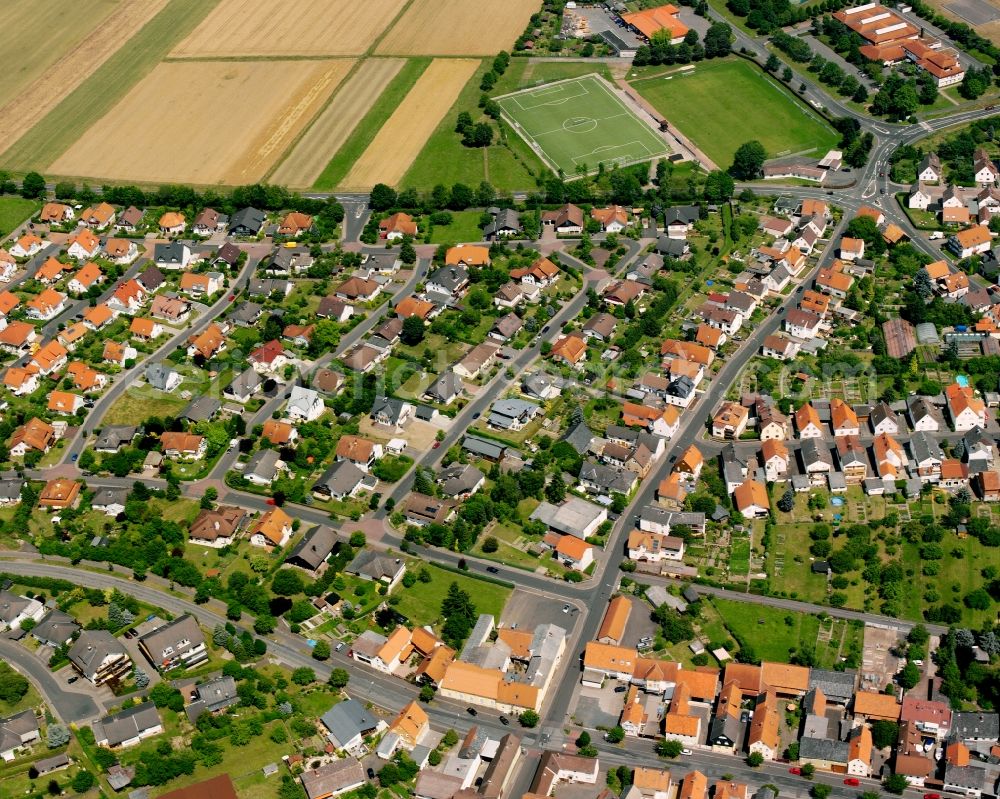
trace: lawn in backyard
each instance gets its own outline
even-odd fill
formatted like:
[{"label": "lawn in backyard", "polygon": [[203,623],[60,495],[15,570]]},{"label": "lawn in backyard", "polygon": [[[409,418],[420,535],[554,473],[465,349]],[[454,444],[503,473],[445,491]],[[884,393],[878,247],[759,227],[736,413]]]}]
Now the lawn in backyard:
[{"label": "lawn in backyard", "polygon": [[712,600],[726,626],[737,640],[750,643],[761,660],[781,662],[788,662],[790,652],[804,646],[815,647],[820,623],[816,616],[756,604],[717,599]]},{"label": "lawn in backyard", "polygon": [[6,236],[38,210],[39,206],[38,202],[17,197],[0,197],[0,236]]},{"label": "lawn in backyard", "polygon": [[416,625],[438,625],[441,620],[441,604],[453,582],[470,595],[478,613],[489,613],[498,619],[512,590],[504,586],[473,577],[454,573],[434,565],[412,560],[407,567],[418,574],[425,567],[431,576],[430,582],[417,581],[411,588],[400,586],[393,594],[400,599],[394,608]]},{"label": "lawn in backyard", "polygon": [[465,211],[449,212],[452,222],[447,225],[434,225],[431,231],[430,243],[437,244],[454,244],[462,242],[473,242],[482,241],[483,233],[479,225],[482,214],[478,211]]},{"label": "lawn in backyard", "polygon": [[606,165],[637,163],[668,154],[669,149],[660,134],[633,112],[617,94],[608,82],[595,73],[523,90],[496,98],[504,113],[515,129],[553,168],[573,177],[582,166],[593,173],[602,162]]},{"label": "lawn in backyard", "polygon": [[681,70],[633,81],[631,86],[722,169],[729,166],[738,147],[746,141],[754,139],[760,141],[770,158],[795,153],[823,154],[836,145],[838,135],[805,105],[797,100],[775,80],[766,76],[756,67],[736,58],[702,63],[689,70]]}]

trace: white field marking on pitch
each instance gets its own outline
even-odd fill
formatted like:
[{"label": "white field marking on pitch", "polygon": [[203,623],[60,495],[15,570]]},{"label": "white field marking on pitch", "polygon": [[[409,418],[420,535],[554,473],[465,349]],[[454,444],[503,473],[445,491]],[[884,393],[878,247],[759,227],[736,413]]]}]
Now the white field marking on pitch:
[{"label": "white field marking on pitch", "polygon": [[[579,84],[574,84],[578,90],[577,93],[570,95],[565,93],[568,83],[545,91],[541,90],[530,92],[521,93],[510,98],[524,111],[530,111],[547,106],[563,104],[570,100],[587,96],[591,93],[587,88]],[[520,101],[522,96],[534,98],[548,94],[556,94],[561,95],[557,98],[534,104],[526,105]]]},{"label": "white field marking on pitch", "polygon": [[[530,136],[536,139],[542,136],[546,136],[553,133],[567,133],[581,132],[579,131],[571,131],[561,126],[558,128],[536,134],[528,132]],[[628,115],[626,112],[608,117],[598,118],[586,118],[588,119],[592,119],[599,124],[605,122]],[[584,131],[583,133],[591,132],[589,131]]]},{"label": "white field marking on pitch", "polygon": [[[608,145],[596,148],[589,153],[577,156],[570,156],[574,164],[585,162],[588,157],[604,152],[628,148],[630,152],[633,145],[637,145],[645,151],[645,155],[650,155],[651,153],[644,143],[638,140],[629,142],[618,145]],[[614,161],[625,161],[632,157],[630,154],[611,159]]]}]

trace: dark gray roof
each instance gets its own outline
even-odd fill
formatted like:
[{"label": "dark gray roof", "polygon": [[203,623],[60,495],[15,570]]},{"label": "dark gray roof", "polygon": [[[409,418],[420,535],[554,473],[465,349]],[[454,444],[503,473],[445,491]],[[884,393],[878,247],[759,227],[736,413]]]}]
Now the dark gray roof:
[{"label": "dark gray roof", "polygon": [[1000,717],[997,713],[981,712],[956,712],[952,714],[951,737],[959,741],[976,740],[989,740],[996,741],[1000,736]]},{"label": "dark gray roof", "polygon": [[[159,662],[159,653],[169,647],[173,647],[175,656],[181,656],[187,651],[204,643],[204,637],[194,617],[186,614],[171,621],[140,637],[137,642],[146,648],[154,657],[155,661]],[[180,641],[188,641],[186,645],[180,645]]]},{"label": "dark gray roof", "polygon": [[24,484],[24,480],[18,478],[0,479],[0,499],[9,502],[14,502],[19,501]]},{"label": "dark gray roof", "polygon": [[330,736],[334,743],[342,746],[356,737],[375,729],[378,724],[378,718],[360,702],[354,699],[349,699],[334,706],[320,718],[323,723],[330,732]]},{"label": "dark gray roof", "polygon": [[267,449],[269,450],[260,450],[251,457],[246,464],[243,473],[245,475],[253,475],[258,477],[263,480],[270,481],[276,477],[278,471],[277,464],[280,459],[278,451]]},{"label": "dark gray roof", "polygon": [[700,218],[700,210],[698,206],[694,205],[685,205],[683,206],[676,206],[666,209],[664,214],[665,224],[669,225],[676,222],[687,224],[692,224]]},{"label": "dark gray roof", "polygon": [[119,487],[111,486],[105,486],[96,490],[92,502],[92,507],[97,509],[114,505],[125,505],[130,490],[124,486]]},{"label": "dark gray roof", "polygon": [[109,632],[105,630],[83,630],[69,652],[69,659],[88,680],[92,680],[97,673],[106,658],[119,655],[127,655],[125,647]]},{"label": "dark gray roof", "polygon": [[0,719],[0,752],[5,752],[22,746],[22,736],[38,731],[39,727],[33,710],[28,709],[5,719]]},{"label": "dark gray roof", "polygon": [[562,440],[568,442],[580,455],[584,454],[588,451],[595,436],[588,426],[582,418],[579,421],[571,425],[564,435],[563,433]]},{"label": "dark gray roof", "polygon": [[850,748],[848,742],[823,738],[802,737],[799,742],[799,759],[811,759],[828,761],[834,763],[848,763]]},{"label": "dark gray roof", "polygon": [[197,700],[188,705],[185,709],[189,718],[193,723],[203,712],[216,712],[234,704],[239,700],[235,679],[228,676],[220,676],[202,683],[196,687]]},{"label": "dark gray roof", "polygon": [[688,250],[689,246],[686,240],[682,239],[673,239],[666,236],[661,236],[658,240],[656,246],[657,253],[675,258],[683,256]]},{"label": "dark gray roof", "polygon": [[622,468],[613,467],[585,460],[581,469],[580,476],[581,481],[586,481],[592,484],[602,491],[623,493],[628,494],[636,478],[636,473]]},{"label": "dark gray roof", "polygon": [[229,226],[230,231],[239,233],[246,232],[256,235],[263,226],[266,220],[266,213],[250,206],[239,210],[232,215]]},{"label": "dark gray roof", "polygon": [[446,403],[451,401],[463,391],[463,385],[461,379],[452,369],[446,369],[428,389],[426,393],[430,397]]},{"label": "dark gray roof", "polygon": [[231,266],[238,261],[241,251],[239,247],[231,242],[226,242],[217,252],[216,257],[216,261],[221,261]]},{"label": "dark gray roof", "polygon": [[141,732],[155,727],[161,723],[156,707],[152,702],[146,702],[113,715],[109,715],[94,723],[93,728],[96,740],[100,744],[106,739],[109,746],[114,747],[125,741],[135,737]]},{"label": "dark gray roof", "polygon": [[382,396],[375,399],[371,413],[373,417],[378,416],[383,416],[387,418],[391,424],[398,424],[402,416],[407,403],[394,397],[388,397]]},{"label": "dark gray roof", "polygon": [[108,426],[103,428],[95,443],[95,448],[99,450],[118,450],[122,445],[130,443],[137,433],[137,428],[133,426],[123,425]]},{"label": "dark gray roof", "polygon": [[364,472],[351,462],[346,460],[334,463],[318,478],[312,489],[314,492],[332,497],[343,497],[353,492],[364,477]]},{"label": "dark gray roof", "polygon": [[910,451],[917,463],[930,459],[943,460],[944,454],[938,443],[924,432],[920,431],[913,434],[910,440]]},{"label": "dark gray roof", "polygon": [[315,571],[326,559],[332,551],[338,540],[337,535],[333,529],[325,525],[319,525],[310,530],[290,552],[284,562],[300,566]]},{"label": "dark gray roof", "polygon": [[402,561],[381,555],[377,552],[370,550],[361,550],[346,568],[346,572],[377,581],[387,579],[392,580],[406,566]]},{"label": "dark gray roof", "polygon": [[493,220],[484,228],[484,235],[488,237],[495,235],[498,231],[520,231],[521,227],[519,215],[514,209],[505,208],[497,210]]},{"label": "dark gray roof", "polygon": [[276,278],[266,278],[264,279],[254,278],[249,281],[248,288],[248,293],[252,296],[268,296],[277,291],[287,295],[290,291],[292,285],[290,281]]},{"label": "dark gray roof", "polygon": [[501,458],[507,450],[507,446],[503,444],[474,436],[467,435],[463,440],[462,448],[473,454],[492,459],[497,460]]},{"label": "dark gray roof", "polygon": [[225,392],[234,396],[242,396],[253,393],[262,384],[263,380],[259,374],[250,367],[241,374],[232,380],[225,390]]},{"label": "dark gray roof", "polygon": [[433,283],[451,293],[453,293],[467,283],[469,279],[469,274],[467,270],[459,266],[445,266],[436,270],[427,277],[427,284]]},{"label": "dark gray roof", "polygon": [[190,401],[180,414],[179,418],[193,422],[209,421],[218,412],[221,407],[221,402],[215,398],[207,395],[203,395],[194,398]]},{"label": "dark gray roof", "polygon": [[33,629],[31,634],[42,643],[59,646],[71,639],[81,628],[74,618],[61,610],[53,609],[47,615],[43,617]]},{"label": "dark gray roof", "polygon": [[455,464],[444,469],[438,476],[438,480],[441,484],[443,493],[452,497],[461,495],[470,492],[484,477],[483,473],[474,466],[467,464]]},{"label": "dark gray roof", "polygon": [[258,304],[250,301],[246,301],[239,304],[234,310],[229,318],[234,324],[242,326],[248,326],[254,324],[261,315],[263,308]]},{"label": "dark gray roof", "polygon": [[158,263],[179,264],[183,264],[184,258],[185,245],[179,241],[173,241],[169,242],[156,244],[154,248],[154,261]]},{"label": "dark gray roof", "polygon": [[982,791],[987,789],[987,773],[986,769],[971,765],[967,766],[959,766],[948,763],[945,768],[944,781],[946,791],[949,786],[953,786]]},{"label": "dark gray roof", "polygon": [[718,716],[712,718],[707,741],[715,745],[724,746],[733,746],[738,749],[742,749],[748,726],[741,718],[724,715],[720,717]]}]

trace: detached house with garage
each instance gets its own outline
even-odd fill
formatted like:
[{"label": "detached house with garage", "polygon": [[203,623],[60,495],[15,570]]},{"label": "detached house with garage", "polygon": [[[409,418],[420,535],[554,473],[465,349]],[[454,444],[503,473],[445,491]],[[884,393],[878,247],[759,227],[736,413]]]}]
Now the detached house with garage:
[{"label": "detached house with garage", "polygon": [[275,507],[268,511],[252,524],[249,530],[249,540],[252,545],[262,547],[283,547],[288,541],[292,532],[292,518],[280,508]]}]

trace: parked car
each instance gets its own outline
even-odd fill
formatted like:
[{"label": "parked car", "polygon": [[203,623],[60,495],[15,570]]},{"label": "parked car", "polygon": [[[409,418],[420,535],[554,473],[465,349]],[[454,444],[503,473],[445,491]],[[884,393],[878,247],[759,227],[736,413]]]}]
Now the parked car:
[{"label": "parked car", "polygon": [[844,784],[849,786],[856,787],[860,785],[860,780],[855,777],[849,777],[843,780]]},{"label": "parked car", "polygon": [[924,794],[923,799],[941,799],[941,798],[940,794],[936,793],[928,793]]},{"label": "parked car", "polygon": [[76,682],[79,678],[78,676],[74,675],[67,680],[68,684],[72,684]]},{"label": "parked car", "polygon": [[622,693],[626,691],[627,691],[627,686],[622,685],[614,687],[614,692],[617,693]]},{"label": "parked car", "polygon": [[504,716],[500,716],[499,721],[505,726],[509,725],[509,720],[508,718]]},{"label": "parked car", "polygon": [[485,568],[487,572],[493,574],[497,574],[499,573],[499,569],[493,566],[489,566]]},{"label": "parked car", "polygon": [[796,766],[794,766],[789,768],[789,773],[795,775],[801,775],[801,768]]},{"label": "parked car", "polygon": [[682,748],[681,753],[683,755],[687,755],[689,756],[693,754],[691,749],[687,748]]},{"label": "parked car", "polygon": [[471,707],[467,707],[467,713],[474,717],[478,715],[478,711],[474,708],[470,706]]},{"label": "parked car", "polygon": [[341,652],[344,647],[344,642],[340,642],[336,645],[335,650],[337,652]]},{"label": "parked car", "polygon": [[375,773],[373,769],[374,768],[368,767],[367,770],[367,775],[369,779],[374,779],[375,777]]}]

